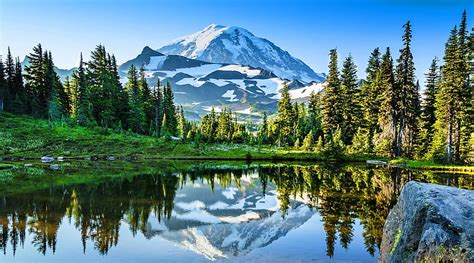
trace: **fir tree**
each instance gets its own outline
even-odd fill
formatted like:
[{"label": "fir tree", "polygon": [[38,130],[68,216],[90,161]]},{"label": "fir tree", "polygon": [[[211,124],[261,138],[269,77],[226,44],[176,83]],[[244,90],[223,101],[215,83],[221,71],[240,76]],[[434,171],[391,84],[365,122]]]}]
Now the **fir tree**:
[{"label": "fir tree", "polygon": [[167,119],[167,124],[166,122],[167,127],[165,129],[172,135],[176,135],[177,131],[177,127],[176,110],[174,103],[174,97],[171,86],[169,82],[168,81],[165,87],[164,86],[163,95],[163,115],[166,115]]},{"label": "fir tree", "polygon": [[310,95],[308,102],[308,117],[307,126],[308,126],[307,130],[313,131],[312,132],[315,138],[320,136],[322,134],[321,119],[321,115],[320,98],[319,94],[312,92]]},{"label": "fir tree", "polygon": [[382,98],[378,122],[382,132],[378,135],[376,149],[377,147],[379,153],[394,157],[396,154],[398,133],[398,120],[399,116],[398,105],[397,106],[398,100],[399,92],[395,83],[395,79],[393,69],[393,61],[388,47],[384,55],[383,54],[380,75],[380,86],[382,90]]},{"label": "fir tree", "polygon": [[265,144],[268,142],[268,138],[269,128],[267,113],[265,111],[263,114],[262,122],[262,126],[261,124],[260,129],[258,132],[258,138],[260,143]]},{"label": "fir tree", "polygon": [[5,76],[5,70],[2,57],[0,55],[0,112],[4,110],[5,106],[6,99],[8,94],[6,77]]},{"label": "fir tree", "polygon": [[434,125],[436,120],[435,113],[435,107],[436,95],[438,91],[439,79],[440,79],[439,72],[438,62],[437,58],[434,58],[427,74],[425,74],[426,78],[426,82],[424,94],[422,103],[421,108],[421,115],[420,119],[421,123],[418,138],[418,146],[417,157],[421,158],[427,153],[431,142],[433,141]]},{"label": "fir tree", "polygon": [[281,90],[281,98],[278,102],[277,115],[276,121],[279,128],[278,142],[280,146],[287,146],[291,144],[293,139],[294,133],[294,126],[295,124],[294,113],[289,92],[287,84]]},{"label": "fir tree", "polygon": [[[143,94],[141,88],[139,84],[139,78],[137,70],[135,66],[132,64],[128,71],[128,77],[127,88],[129,95],[129,106],[130,110],[128,124],[129,122],[129,126],[134,132],[143,133],[145,132],[145,115],[143,101]],[[167,123],[164,119],[162,123]]]},{"label": "fir tree", "polygon": [[399,93],[399,97],[396,102],[398,114],[397,125],[397,130],[395,140],[396,147],[395,150],[395,156],[400,156],[405,153],[403,152],[405,144],[406,151],[405,154],[410,157],[415,145],[415,136],[418,130],[418,118],[420,109],[419,96],[419,92],[416,85],[415,78],[415,70],[411,48],[412,31],[410,21],[408,21],[404,26],[404,34],[402,39],[405,46],[400,51],[400,56],[397,61],[395,80]]},{"label": "fir tree", "polygon": [[7,90],[7,94],[5,102],[5,107],[6,111],[12,111],[12,103],[15,98],[15,65],[12,54],[11,55],[10,47],[8,47],[7,56],[7,58],[5,63],[6,69],[5,67],[6,78]]},{"label": "fir tree", "polygon": [[360,101],[361,107],[363,114],[364,119],[363,120],[362,126],[368,130],[368,148],[370,152],[373,148],[373,144],[374,136],[380,129],[378,123],[379,114],[382,96],[381,95],[382,88],[381,87],[381,60],[379,48],[376,48],[371,54],[366,71],[367,76],[361,88],[361,94]]},{"label": "fir tree", "polygon": [[188,126],[185,117],[184,111],[182,106],[180,106],[179,109],[178,120],[178,124],[179,136],[184,140],[188,139],[186,138],[188,131]]},{"label": "fir tree", "polygon": [[341,76],[341,90],[342,102],[341,107],[342,121],[341,126],[343,133],[343,140],[347,146],[351,143],[354,135],[358,127],[360,126],[362,117],[362,113],[359,102],[360,95],[360,91],[358,85],[357,72],[357,68],[350,54],[344,61]]},{"label": "fir tree", "polygon": [[15,65],[15,72],[13,84],[12,103],[11,111],[14,113],[19,114],[23,114],[27,113],[26,102],[26,93],[23,81],[22,67],[19,58],[16,58]]},{"label": "fir tree", "polygon": [[337,52],[335,48],[330,51],[329,73],[328,75],[326,87],[325,87],[322,99],[322,118],[323,124],[324,134],[327,135],[333,134],[342,122],[343,117],[341,111],[341,99],[340,97],[341,91],[339,73],[337,63]]},{"label": "fir tree", "polygon": [[429,155],[433,159],[443,159],[447,162],[450,163],[459,161],[459,155],[455,152],[459,147],[460,140],[456,140],[457,134],[461,125],[463,117],[463,88],[465,84],[465,79],[463,75],[462,69],[464,61],[459,46],[458,32],[456,27],[454,27],[446,44],[444,59],[445,63],[441,69],[441,80],[436,98],[436,110],[435,114],[437,119],[435,125],[436,131]]},{"label": "fir tree", "polygon": [[310,130],[308,134],[305,137],[303,141],[302,148],[303,150],[307,151],[311,151],[313,150],[315,145],[314,144],[314,136],[312,130]]},{"label": "fir tree", "polygon": [[76,78],[77,86],[77,99],[76,108],[75,113],[76,111],[76,119],[79,125],[88,125],[92,123],[92,111],[91,107],[90,94],[87,83],[85,75],[85,69],[84,67],[82,54],[81,52],[80,57],[79,67],[74,77]]}]

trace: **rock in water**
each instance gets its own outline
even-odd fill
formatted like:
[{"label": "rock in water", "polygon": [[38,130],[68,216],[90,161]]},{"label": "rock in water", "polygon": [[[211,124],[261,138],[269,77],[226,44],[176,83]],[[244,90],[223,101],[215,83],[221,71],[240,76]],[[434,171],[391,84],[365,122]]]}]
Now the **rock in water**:
[{"label": "rock in water", "polygon": [[45,163],[51,162],[55,160],[53,157],[45,156],[41,158],[41,160],[44,164]]},{"label": "rock in water", "polygon": [[439,262],[447,260],[451,262],[474,262],[474,191],[445,186],[416,182],[412,181],[405,185],[398,199],[397,203],[390,212],[384,226],[383,238],[380,250],[379,262]]}]

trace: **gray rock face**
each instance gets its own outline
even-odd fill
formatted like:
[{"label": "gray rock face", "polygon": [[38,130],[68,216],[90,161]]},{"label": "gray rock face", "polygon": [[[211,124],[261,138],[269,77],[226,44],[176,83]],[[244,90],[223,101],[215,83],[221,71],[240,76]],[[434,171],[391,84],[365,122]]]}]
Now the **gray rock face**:
[{"label": "gray rock face", "polygon": [[453,262],[474,262],[474,191],[445,186],[415,182],[411,181],[405,185],[398,199],[397,203],[390,212],[384,226],[383,238],[380,251],[379,262],[438,262],[446,260]]}]

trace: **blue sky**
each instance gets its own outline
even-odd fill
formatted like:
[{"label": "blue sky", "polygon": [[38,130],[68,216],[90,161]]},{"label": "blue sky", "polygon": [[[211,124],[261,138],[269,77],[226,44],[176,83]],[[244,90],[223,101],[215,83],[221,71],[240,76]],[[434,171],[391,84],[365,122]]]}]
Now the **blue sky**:
[{"label": "blue sky", "polygon": [[413,49],[418,77],[423,81],[423,75],[434,56],[442,57],[445,42],[452,27],[459,23],[462,11],[467,8],[469,25],[474,26],[474,0],[362,0],[358,1],[340,0],[325,1],[293,0],[133,0],[0,0],[0,40],[2,54],[6,54],[7,46],[10,46],[14,55],[23,58],[35,44],[39,43],[52,52],[56,65],[62,68],[69,68],[77,65],[80,51],[84,53],[86,58],[92,49],[99,43],[104,44],[109,52],[114,53],[120,63],[135,57],[146,44],[155,49],[181,36],[200,30],[210,24],[234,25],[246,28],[257,36],[266,38],[305,62],[317,72],[327,72],[328,53],[331,48],[337,48],[341,59],[351,52],[359,68],[359,77],[363,77],[367,59],[373,48],[390,46],[396,57],[401,46],[402,25],[408,20],[412,20],[413,30]]}]

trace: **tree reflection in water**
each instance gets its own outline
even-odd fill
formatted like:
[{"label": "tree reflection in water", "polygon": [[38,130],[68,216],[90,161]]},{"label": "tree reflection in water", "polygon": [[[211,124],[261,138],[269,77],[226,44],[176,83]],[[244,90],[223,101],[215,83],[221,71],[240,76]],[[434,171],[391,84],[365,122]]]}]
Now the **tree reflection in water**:
[{"label": "tree reflection in water", "polygon": [[[150,215],[155,215],[159,221],[170,218],[174,207],[173,203],[178,189],[187,183],[202,182],[213,190],[216,183],[224,188],[233,185],[241,189],[241,177],[249,173],[257,173],[259,178],[256,183],[261,187],[261,192],[265,194],[269,185],[274,187],[278,195],[279,207],[284,217],[291,204],[290,200],[301,200],[309,206],[317,209],[321,216],[326,237],[326,252],[329,257],[333,257],[336,240],[347,250],[353,238],[353,226],[357,218],[363,227],[363,237],[366,249],[372,256],[378,249],[382,239],[383,224],[403,185],[410,180],[416,180],[467,188],[473,188],[473,180],[470,176],[438,174],[427,172],[418,172],[394,168],[370,168],[359,165],[332,166],[280,164],[225,167],[221,166],[212,167],[200,165],[194,165],[178,172],[163,172],[159,169],[136,170],[130,175],[109,177],[97,176],[97,180],[90,183],[66,185],[51,185],[46,188],[19,193],[12,192],[3,196],[0,201],[0,221],[1,229],[0,248],[5,255],[9,246],[14,255],[19,247],[23,247],[27,234],[32,236],[32,244],[40,254],[46,254],[48,249],[54,253],[56,249],[58,230],[63,220],[73,223],[81,234],[84,254],[88,240],[93,242],[95,250],[106,255],[111,248],[119,243],[119,230],[123,219],[127,222],[134,237],[139,232],[145,234]],[[68,173],[80,174],[85,170],[77,169]],[[25,171],[21,170],[16,172],[19,179]],[[102,169],[99,173],[108,174],[107,169]]]}]

